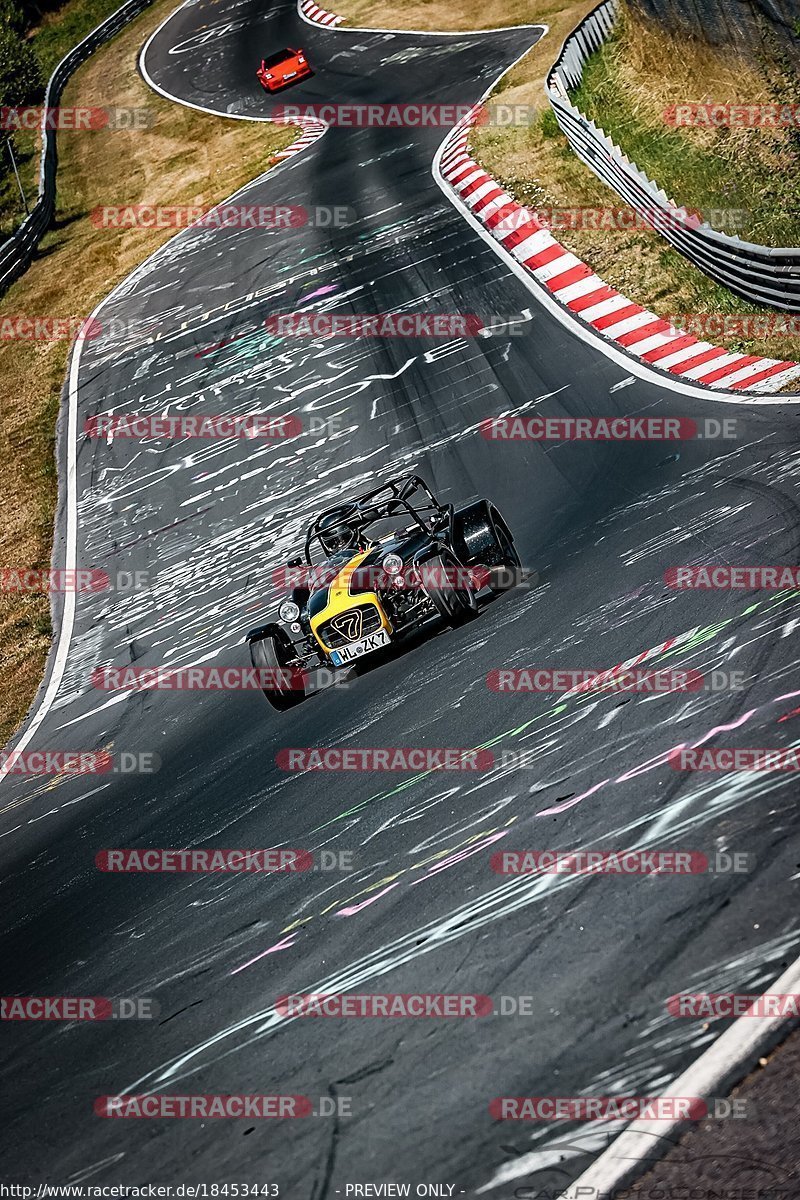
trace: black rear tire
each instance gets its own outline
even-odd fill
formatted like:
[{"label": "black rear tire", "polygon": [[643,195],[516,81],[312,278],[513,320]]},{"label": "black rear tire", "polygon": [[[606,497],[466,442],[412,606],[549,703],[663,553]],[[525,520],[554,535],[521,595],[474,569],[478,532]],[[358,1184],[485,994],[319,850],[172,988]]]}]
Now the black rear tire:
[{"label": "black rear tire", "polygon": [[[465,568],[460,567],[455,558],[446,551],[427,560],[418,567],[424,588],[444,621],[452,627],[457,627],[466,623],[477,614],[477,605],[474,589],[467,585],[463,587],[457,586],[467,573]],[[454,582],[449,581],[455,574],[456,578]]]},{"label": "black rear tire", "polygon": [[[267,637],[250,643],[251,661],[256,668],[265,668],[274,673],[276,687],[262,687],[264,694],[271,705],[278,711],[286,711],[303,702],[306,699],[303,674],[298,668],[286,666],[280,642],[274,637]],[[286,686],[279,686],[282,679],[286,680]]]},{"label": "black rear tire", "polygon": [[496,539],[500,553],[500,561],[493,565],[490,571],[489,585],[493,594],[497,595],[514,587],[520,582],[522,564],[518,553],[511,537],[501,525],[495,525],[495,532]]}]

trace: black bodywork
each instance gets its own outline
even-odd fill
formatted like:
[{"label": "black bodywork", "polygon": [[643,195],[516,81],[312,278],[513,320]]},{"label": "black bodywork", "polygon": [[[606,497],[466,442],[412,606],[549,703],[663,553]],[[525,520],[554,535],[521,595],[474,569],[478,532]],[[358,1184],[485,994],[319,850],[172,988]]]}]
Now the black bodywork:
[{"label": "black bodywork", "polygon": [[[301,556],[286,565],[286,598],[300,609],[295,619],[275,619],[247,633],[254,665],[273,665],[272,657],[265,658],[265,642],[271,642],[281,667],[301,671],[346,665],[336,660],[353,644],[379,630],[387,631],[390,645],[434,620],[458,625],[476,613],[478,593],[487,588],[494,593],[513,585],[517,578],[497,582],[497,571],[515,571],[520,566],[510,529],[497,509],[485,498],[457,507],[439,502],[426,482],[416,473],[393,478],[376,488],[321,512],[308,528]],[[332,513],[357,530],[357,546],[328,558],[319,537]],[[445,584],[441,586],[442,566],[446,567]],[[387,558],[394,571],[384,568]],[[406,523],[397,528],[398,517]]]}]

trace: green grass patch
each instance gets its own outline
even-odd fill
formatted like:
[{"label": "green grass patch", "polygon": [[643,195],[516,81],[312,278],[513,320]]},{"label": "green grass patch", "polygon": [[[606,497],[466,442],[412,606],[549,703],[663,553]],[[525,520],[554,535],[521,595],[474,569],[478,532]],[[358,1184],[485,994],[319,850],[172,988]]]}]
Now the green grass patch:
[{"label": "green grass patch", "polygon": [[70,0],[53,14],[46,17],[39,28],[34,31],[31,42],[45,78],[49,78],[54,68],[69,51],[80,42],[96,27],[120,7],[122,0]]},{"label": "green grass patch", "polygon": [[636,98],[627,92],[620,78],[620,63],[626,53],[624,21],[615,35],[588,60],[581,85],[572,98],[576,106],[611,138],[630,159],[678,204],[711,216],[712,227],[756,243],[776,247],[800,245],[800,189],[797,185],[800,156],[790,137],[780,131],[715,128],[708,146],[693,141],[687,130],[649,122],[637,111]]}]

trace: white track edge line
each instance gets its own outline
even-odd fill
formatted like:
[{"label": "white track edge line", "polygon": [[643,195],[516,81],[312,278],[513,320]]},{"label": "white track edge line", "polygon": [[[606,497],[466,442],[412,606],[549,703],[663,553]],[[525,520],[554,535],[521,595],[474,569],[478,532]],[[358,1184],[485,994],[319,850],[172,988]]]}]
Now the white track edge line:
[{"label": "white track edge line", "polygon": [[[72,637],[76,612],[76,594],[67,590],[52,665],[42,699],[23,718],[24,730],[0,764],[0,786],[8,776],[17,755],[23,751],[34,737],[52,708],[63,678]],[[78,339],[72,346],[68,376],[65,514],[65,571],[74,570],[77,562],[77,450],[78,380],[83,339]],[[166,17],[146,41],[140,52],[138,64],[142,76],[151,88],[166,99],[209,115],[275,123],[269,117],[247,117],[235,114],[225,114],[172,96],[153,81],[144,65],[144,56],[154,37],[183,8],[193,4],[195,0],[185,1]],[[127,286],[173,241],[189,232],[190,228],[179,231],[151,253],[101,299],[87,319],[90,323],[108,302],[123,288]],[[249,181],[229,196],[219,201],[215,207],[226,204],[268,175],[276,174],[285,163],[277,162],[260,175]],[[54,558],[56,553],[54,538]]]},{"label": "white track edge line", "polygon": [[[796,1019],[791,1017],[776,1017],[765,1019],[745,1015],[740,1017],[721,1034],[662,1095],[712,1098],[715,1087],[724,1086],[728,1090],[742,1080],[730,1077],[747,1068],[745,1064],[757,1057],[760,1048],[773,1040],[785,1026],[788,1030]],[[642,1174],[671,1148],[662,1139],[679,1128],[691,1129],[691,1125],[673,1120],[632,1122],[579,1178],[563,1194],[564,1200],[593,1196],[598,1200]],[[772,985],[761,994],[800,992],[800,956]]]}]

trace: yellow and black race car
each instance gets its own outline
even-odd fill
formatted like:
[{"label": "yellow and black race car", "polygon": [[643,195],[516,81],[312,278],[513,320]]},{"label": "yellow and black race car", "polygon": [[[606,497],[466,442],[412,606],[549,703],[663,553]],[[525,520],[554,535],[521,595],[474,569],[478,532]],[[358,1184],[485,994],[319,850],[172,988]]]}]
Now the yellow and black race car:
[{"label": "yellow and black race car", "polygon": [[[253,665],[262,670],[265,694],[276,709],[289,709],[306,698],[309,681],[314,671],[347,668],[362,657],[384,649],[433,621],[458,626],[477,614],[479,593],[496,594],[520,582],[521,566],[510,529],[496,507],[484,498],[457,508],[441,504],[421,477],[411,474],[390,479],[387,483],[320,514],[308,529],[302,558],[296,558],[278,572],[278,583],[287,597],[280,606],[277,619],[247,633]],[[406,527],[395,529],[398,517],[408,519]]]}]

